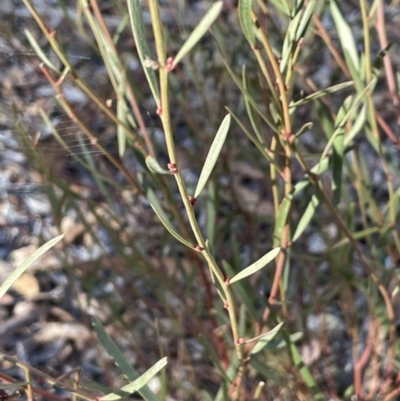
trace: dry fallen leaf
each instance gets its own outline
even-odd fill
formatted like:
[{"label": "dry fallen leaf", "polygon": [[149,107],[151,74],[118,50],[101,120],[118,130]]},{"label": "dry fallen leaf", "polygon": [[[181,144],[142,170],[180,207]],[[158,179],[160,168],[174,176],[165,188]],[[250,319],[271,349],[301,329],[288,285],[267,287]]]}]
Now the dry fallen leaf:
[{"label": "dry fallen leaf", "polygon": [[23,274],[13,283],[12,288],[20,294],[24,296],[29,299],[36,297],[40,292],[40,287],[38,281],[35,276],[27,272]]}]

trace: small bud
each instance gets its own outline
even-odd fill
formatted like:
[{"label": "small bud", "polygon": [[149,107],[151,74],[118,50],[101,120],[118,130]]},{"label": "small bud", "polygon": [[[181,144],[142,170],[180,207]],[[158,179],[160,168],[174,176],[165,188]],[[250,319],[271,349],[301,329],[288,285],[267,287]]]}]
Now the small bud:
[{"label": "small bud", "polygon": [[287,133],[283,128],[281,131],[281,136],[284,141],[291,143],[294,141],[294,136],[291,132]]},{"label": "small bud", "polygon": [[195,206],[197,201],[196,197],[195,199],[194,196],[190,195],[189,195],[188,198],[192,206]]},{"label": "small bud", "polygon": [[178,168],[177,168],[176,164],[172,163],[168,163],[168,166],[167,164],[168,169],[172,174],[176,174],[178,172]]},{"label": "small bud", "polygon": [[203,248],[202,249],[198,243],[194,248],[194,250],[198,252],[202,252]]},{"label": "small bud", "polygon": [[229,309],[229,303],[226,301],[224,301],[224,305],[222,306],[226,309]]},{"label": "small bud", "polygon": [[56,33],[56,30],[53,28],[47,28],[47,32],[48,32],[51,38],[54,38]]},{"label": "small bud", "polygon": [[174,61],[173,57],[168,57],[166,61],[166,68],[168,72],[172,71],[174,68],[174,66],[173,61]]}]

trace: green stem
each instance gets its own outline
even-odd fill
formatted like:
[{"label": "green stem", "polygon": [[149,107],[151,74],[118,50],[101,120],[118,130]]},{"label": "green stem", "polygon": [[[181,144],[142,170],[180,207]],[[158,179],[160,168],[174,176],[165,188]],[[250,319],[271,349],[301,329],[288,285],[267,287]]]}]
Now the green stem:
[{"label": "green stem", "polygon": [[159,65],[160,88],[161,96],[161,103],[159,113],[163,126],[167,145],[167,149],[170,161],[170,169],[173,169],[178,188],[193,232],[197,242],[197,246],[207,262],[213,275],[216,277],[223,290],[225,298],[225,303],[231,324],[232,333],[237,355],[240,363],[237,385],[237,398],[240,398],[242,384],[244,371],[244,358],[242,346],[240,341],[238,325],[232,293],[229,284],[225,280],[221,271],[207,246],[196,219],[193,207],[190,201],[184,181],[177,162],[174,142],[171,125],[168,91],[168,71],[166,65],[165,49],[162,31],[162,23],[159,15],[158,4],[157,0],[149,0],[149,6],[151,15]]}]

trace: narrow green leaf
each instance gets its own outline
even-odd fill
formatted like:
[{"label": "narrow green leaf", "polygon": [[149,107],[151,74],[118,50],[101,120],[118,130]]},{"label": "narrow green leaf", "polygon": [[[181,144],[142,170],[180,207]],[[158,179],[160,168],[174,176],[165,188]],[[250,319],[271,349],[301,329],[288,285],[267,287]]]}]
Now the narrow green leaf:
[{"label": "narrow green leaf", "polygon": [[0,389],[3,390],[16,390],[21,388],[29,384],[34,384],[31,382],[16,382],[14,383],[7,384],[3,383],[0,383]]},{"label": "narrow green leaf", "polygon": [[238,7],[239,18],[241,24],[242,30],[251,47],[255,47],[256,41],[254,30],[254,26],[251,15],[252,11],[252,0],[239,0]]},{"label": "narrow green leaf", "polygon": [[290,392],[288,381],[285,375],[280,374],[275,367],[271,367],[267,364],[260,358],[253,357],[255,358],[250,358],[250,364],[258,374],[263,376],[269,381],[276,383],[281,389],[285,389]]},{"label": "narrow green leaf", "polygon": [[281,169],[277,162],[266,152],[266,148],[255,136],[250,133],[241,120],[231,109],[227,107],[227,109],[233,117],[236,122],[246,135],[253,143],[258,149],[263,156],[267,159],[269,163],[273,164],[276,169],[278,173],[281,173]]},{"label": "narrow green leaf", "polygon": [[[118,75],[120,79],[118,87],[119,86],[120,95],[117,100],[117,116],[118,120],[122,122],[126,127],[128,124],[127,118],[128,110],[125,102],[125,98],[122,95],[126,89],[126,76],[124,72]],[[118,125],[117,130],[119,156],[122,160],[126,147],[126,131],[122,125]]]},{"label": "narrow green leaf", "polygon": [[277,256],[280,251],[280,247],[278,247],[273,249],[266,254],[257,261],[243,270],[232,278],[231,280],[230,278],[230,283],[233,283],[246,277],[253,274],[264,267],[273,260]]},{"label": "narrow green leaf", "polygon": [[349,146],[351,142],[355,137],[361,130],[366,120],[367,114],[367,105],[365,102],[362,107],[360,112],[356,113],[357,116],[355,121],[350,129],[346,134],[344,140],[344,145],[345,147]]},{"label": "narrow green leaf", "polygon": [[261,351],[263,349],[272,341],[282,328],[285,322],[280,322],[275,328],[264,334],[262,336],[252,350],[250,354],[250,355],[254,355]]},{"label": "narrow green leaf", "polygon": [[[311,172],[317,175],[321,174],[327,170],[329,166],[329,158],[325,157],[324,159],[311,168]],[[306,188],[311,182],[308,176],[306,174],[294,187],[293,195],[297,194]]]},{"label": "narrow green leaf", "polygon": [[333,146],[332,163],[332,181],[333,199],[336,206],[340,202],[341,198],[342,177],[343,161],[343,154],[344,146],[343,147],[344,140],[344,129],[338,130],[338,132],[333,143],[334,147]]},{"label": "narrow green leaf", "polygon": [[317,0],[310,0],[307,5],[302,16],[302,18],[297,30],[296,35],[296,41],[298,42],[301,38],[305,36],[308,27],[312,16],[314,13],[315,8],[317,4]]},{"label": "narrow green leaf", "polygon": [[296,108],[305,104],[312,100],[315,100],[326,95],[333,93],[351,86],[354,85],[354,81],[347,81],[318,91],[311,94],[302,99],[292,103],[288,106],[292,109],[292,108]]},{"label": "narrow green leaf", "polygon": [[[264,149],[265,147],[265,139],[261,132],[260,127],[260,125],[256,119],[255,113],[251,104],[248,98],[245,95],[244,99],[248,116],[253,129],[256,135],[258,140]],[[243,66],[242,71],[242,80],[243,86],[247,91],[248,89],[248,85],[246,73],[246,68],[247,67]]]},{"label": "narrow green leaf", "polygon": [[274,132],[278,135],[280,135],[279,129],[278,129],[277,125],[268,119],[265,112],[260,107],[258,103],[254,98],[243,86],[240,79],[236,75],[233,70],[224,53],[222,47],[215,36],[214,37],[215,41],[220,53],[225,67],[229,73],[232,79],[238,87],[244,96],[248,98],[253,107],[262,119],[266,122],[273,132]]},{"label": "narrow green leaf", "polygon": [[372,68],[372,77],[377,78],[379,78],[380,71],[381,71],[384,65],[384,59],[387,54],[388,54],[390,49],[393,43],[389,43],[385,48],[379,51],[378,55],[374,58]]},{"label": "narrow green leaf", "polygon": [[280,243],[284,227],[287,221],[287,217],[290,209],[293,196],[294,195],[290,194],[285,196],[285,197],[281,203],[277,217],[275,223],[274,235],[273,239],[275,247],[279,245]]},{"label": "narrow green leaf", "polygon": [[229,129],[231,118],[230,114],[225,116],[225,117],[220,126],[207,156],[202,170],[200,176],[195,192],[194,198],[197,199],[205,185],[214,167],[219,156],[221,150],[224,143]]},{"label": "narrow green leaf", "polygon": [[[345,126],[355,111],[358,106],[364,98],[367,91],[375,84],[376,80],[374,79],[369,82],[362,91],[358,93],[355,99],[348,108],[346,114],[342,113],[339,119],[339,114],[335,122],[335,129],[330,138],[324,150],[321,155],[319,164],[322,169],[322,162],[327,156],[329,151],[336,137]],[[321,174],[322,172],[320,169],[316,174]],[[367,132],[367,137],[369,140],[368,133],[368,129]]]},{"label": "narrow green leaf", "polygon": [[[285,339],[275,339],[271,341],[265,346],[265,350],[272,349],[277,349],[285,347],[288,345]],[[298,332],[291,334],[289,337],[290,343],[294,343],[303,338],[303,332]]]},{"label": "narrow green leaf", "polygon": [[128,0],[128,8],[130,20],[131,27],[134,37],[140,60],[148,82],[154,98],[157,104],[160,102],[160,95],[158,83],[157,78],[155,72],[149,65],[150,60],[152,60],[148,44],[146,39],[146,35],[143,21],[142,16],[142,12],[140,7],[139,0]]},{"label": "narrow green leaf", "polygon": [[54,72],[58,74],[60,74],[61,73],[48,58],[42,50],[36,40],[33,36],[29,31],[25,29],[24,31],[25,35],[34,51],[38,56],[42,62]]},{"label": "narrow green leaf", "polygon": [[317,207],[319,203],[319,201],[315,194],[313,195],[305,211],[298,224],[295,232],[292,239],[292,242],[294,242],[299,238],[306,228],[314,215]]},{"label": "narrow green leaf", "polygon": [[[164,357],[155,364],[139,377],[130,383],[122,387],[120,390],[126,393],[131,394],[138,391],[148,383],[161,369],[167,365],[167,357]],[[115,393],[111,393],[99,398],[104,401],[111,401],[118,400],[122,398],[121,396]]]},{"label": "narrow green leaf", "polygon": [[287,1],[277,0],[271,0],[271,3],[273,3],[275,7],[287,16],[289,17],[291,14],[291,10],[289,6]]},{"label": "narrow green leaf", "polygon": [[[353,61],[349,54],[348,50],[346,49],[343,50],[346,62],[352,78],[354,82],[354,86],[355,86],[358,92],[360,92],[363,88],[363,78],[362,76],[365,72],[363,68],[358,68],[355,66]],[[361,74],[360,72],[361,69]]]},{"label": "narrow green leaf", "polygon": [[213,4],[208,11],[204,16],[196,27],[189,36],[175,57],[173,61],[173,67],[175,67],[182,59],[200,40],[215,21],[218,17],[222,10],[223,5],[223,1],[218,1]]},{"label": "narrow green leaf", "polygon": [[313,125],[313,123],[311,122],[304,124],[295,135],[296,138],[300,137],[303,133],[311,129]]},{"label": "narrow green leaf", "polygon": [[350,58],[354,67],[356,71],[359,71],[359,66],[360,62],[354,37],[349,25],[341,13],[336,1],[332,0],[329,3],[332,16],[336,26],[340,42],[345,54],[345,56]]},{"label": "narrow green leaf", "polygon": [[[372,227],[361,231],[352,233],[353,237],[353,238],[358,240],[371,236],[371,235],[376,233],[380,233],[381,237],[382,237],[383,232],[381,227]],[[350,242],[349,241],[348,237],[346,237],[335,243],[335,245],[330,248],[330,251],[337,249],[348,244]]]},{"label": "narrow green leaf", "polygon": [[156,159],[154,159],[151,155],[147,155],[145,160],[146,164],[150,171],[160,174],[172,175],[172,173],[168,170],[162,168]]},{"label": "narrow green leaf", "polygon": [[185,245],[193,249],[194,245],[189,242],[182,237],[175,229],[169,219],[158,200],[154,192],[150,188],[147,192],[147,198],[150,202],[151,206],[166,229],[179,241]]},{"label": "narrow green leaf", "polygon": [[335,127],[340,127],[335,131],[334,138],[332,144],[333,148],[332,161],[332,186],[334,197],[334,203],[337,205],[340,201],[341,196],[342,176],[343,161],[344,147],[344,126],[342,123],[348,112],[352,105],[352,98],[350,95],[343,103],[338,113],[335,123]]},{"label": "narrow green leaf", "polygon": [[[128,380],[132,381],[136,380],[140,376],[136,370],[132,367],[126,359],[123,354],[108,334],[104,329],[99,321],[96,317],[92,316],[91,318],[93,326],[97,333],[102,344],[117,365],[128,379]],[[145,386],[138,390],[142,397],[147,401],[159,401],[155,394],[151,391],[149,387],[145,385]]]},{"label": "narrow green leaf", "polygon": [[[254,319],[258,319],[258,314],[254,306],[254,300],[250,299],[250,295],[253,295],[253,293],[250,289],[245,286],[246,282],[242,281],[242,282],[239,281],[233,284],[233,286],[235,291],[239,296],[248,310],[252,315]],[[222,265],[228,277],[234,276],[234,271],[231,265],[223,259]]]},{"label": "narrow green leaf", "polygon": [[223,368],[219,358],[216,353],[214,348],[208,341],[203,334],[199,334],[198,338],[200,343],[203,345],[206,350],[207,355],[208,355],[216,367],[224,378],[224,379],[230,383],[232,381],[227,374],[226,370]]},{"label": "narrow green leaf", "polygon": [[314,379],[312,374],[307,366],[303,361],[299,352],[296,345],[292,342],[290,342],[290,349],[292,356],[293,360],[301,375],[306,384],[314,395],[315,400],[320,401],[326,400],[322,393]]},{"label": "narrow green leaf", "polygon": [[369,13],[368,16],[369,20],[374,20],[376,16],[377,8],[381,0],[374,0],[372,4],[369,9]]},{"label": "narrow green leaf", "polygon": [[297,44],[296,41],[296,32],[301,20],[301,8],[297,13],[297,14],[292,17],[287,28],[284,41],[282,48],[282,54],[281,61],[279,67],[282,73],[287,66],[291,55],[292,55],[295,48]]},{"label": "narrow green leaf", "polygon": [[46,252],[59,242],[64,236],[64,233],[54,238],[43,245],[39,248],[20,265],[14,270],[9,277],[7,277],[0,287],[0,298],[4,296],[7,291],[20,276],[39,258]]}]

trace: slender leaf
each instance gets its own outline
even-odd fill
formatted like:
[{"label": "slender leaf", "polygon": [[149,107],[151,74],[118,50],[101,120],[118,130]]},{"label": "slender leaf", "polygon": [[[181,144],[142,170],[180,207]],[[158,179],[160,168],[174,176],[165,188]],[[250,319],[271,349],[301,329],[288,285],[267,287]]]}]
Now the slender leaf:
[{"label": "slender leaf", "polygon": [[207,156],[202,170],[200,176],[195,192],[194,198],[198,198],[208,179],[214,167],[219,156],[221,150],[224,143],[229,129],[231,118],[230,114],[225,116],[225,117],[220,126]]},{"label": "slender leaf", "polygon": [[332,0],[329,3],[332,16],[335,23],[341,44],[345,54],[346,59],[350,59],[355,69],[355,71],[359,71],[360,63],[356,45],[353,34],[351,30],[349,25],[341,13],[336,1]]},{"label": "slender leaf", "polygon": [[257,101],[253,97],[243,86],[240,79],[236,75],[233,70],[224,53],[220,44],[214,36],[218,48],[221,54],[224,64],[232,79],[238,87],[243,95],[247,97],[252,105],[259,115],[277,135],[281,135],[278,128],[277,125],[268,119],[265,112],[261,109]]},{"label": "slender leaf", "polygon": [[379,78],[380,71],[381,71],[384,65],[384,59],[387,54],[388,54],[390,49],[393,43],[389,43],[384,49],[380,50],[378,54],[373,61],[372,68],[372,77],[377,78]]},{"label": "slender leaf", "polygon": [[306,228],[314,215],[317,207],[319,203],[319,201],[316,195],[313,195],[305,211],[298,224],[295,232],[292,239],[292,242],[294,242],[299,238]]},{"label": "slender leaf", "polygon": [[24,31],[25,35],[34,51],[38,56],[42,62],[54,72],[58,74],[60,74],[60,72],[48,58],[39,45],[36,40],[33,36],[29,31],[25,29]]},{"label": "slender leaf", "polygon": [[147,198],[150,202],[151,206],[166,229],[179,241],[185,245],[193,249],[194,245],[189,242],[182,237],[175,229],[169,219],[158,200],[154,192],[150,188],[147,192]]},{"label": "slender leaf", "polygon": [[204,347],[206,350],[207,354],[211,359],[215,366],[219,371],[226,381],[231,382],[232,380],[228,375],[226,371],[227,370],[223,368],[219,358],[216,353],[213,346],[210,344],[203,334],[199,334],[198,338],[200,342]]},{"label": "slender leaf", "polygon": [[314,11],[318,2],[317,0],[310,0],[304,11],[303,15],[302,13],[302,18],[297,30],[296,35],[296,41],[298,42],[301,38],[305,36],[308,27],[312,16],[314,13]]},{"label": "slender leaf", "polygon": [[346,134],[344,140],[344,145],[345,147],[349,146],[351,142],[355,137],[361,130],[366,120],[367,114],[367,104],[365,103],[362,107],[360,112],[355,113],[357,116],[355,121],[350,129]]},{"label": "slender leaf", "polygon": [[[264,350],[273,349],[277,349],[285,347],[288,345],[286,340],[284,339],[275,339],[271,341],[265,346]],[[291,334],[289,337],[290,343],[294,343],[303,338],[303,332],[298,332]]]},{"label": "slender leaf", "polygon": [[[122,122],[126,126],[128,126],[128,118],[127,120],[128,109],[125,102],[125,97],[121,95],[126,89],[127,82],[126,81],[126,77],[125,73],[119,73],[119,91],[120,95],[117,99],[117,116],[118,120]],[[126,131],[122,125],[117,125],[117,131],[118,145],[119,157],[122,159],[125,153],[126,147]]]},{"label": "slender leaf", "polygon": [[326,95],[333,93],[351,86],[354,85],[354,81],[348,81],[338,84],[334,85],[330,87],[320,90],[309,95],[302,99],[292,103],[288,106],[292,109],[292,108],[296,108],[305,104],[312,100],[315,100]]},{"label": "slender leaf", "polygon": [[215,21],[218,17],[222,10],[223,5],[223,1],[218,1],[213,4],[205,15],[196,27],[189,36],[175,57],[173,61],[173,67],[175,67],[182,59],[200,40]]},{"label": "slender leaf", "polygon": [[231,109],[227,107],[227,109],[233,117],[236,122],[246,135],[253,143],[258,149],[263,156],[267,159],[269,163],[273,164],[277,172],[281,173],[281,169],[276,160],[272,157],[266,152],[266,147],[255,137],[247,129],[243,123],[240,119]]},{"label": "slender leaf", "polygon": [[[317,175],[321,174],[327,170],[329,166],[329,158],[325,157],[323,160],[318,163],[312,168],[311,167],[311,172]],[[294,187],[293,195],[296,195],[306,188],[311,183],[310,179],[306,174]]]},{"label": "slender leaf", "polygon": [[[345,126],[346,124],[352,116],[358,106],[362,101],[367,91],[375,84],[376,80],[374,79],[369,82],[362,91],[358,93],[355,99],[348,108],[346,113],[341,115],[339,120],[339,115],[335,122],[335,129],[330,138],[325,148],[320,157],[320,168],[323,168],[321,163],[327,156],[328,152],[333,144],[336,137]],[[367,134],[367,138],[372,141],[374,141],[374,137],[370,138],[368,135],[368,130],[366,130]],[[321,170],[316,173],[321,175],[322,171]],[[370,143],[374,146],[374,142]]]},{"label": "slender leaf", "polygon": [[152,59],[146,37],[144,25],[139,0],[127,0],[130,19],[131,27],[134,37],[140,60],[142,65],[153,96],[157,103],[157,105],[160,101],[160,95],[158,83],[157,78],[155,72],[149,65],[150,60]]},{"label": "slender leaf", "polygon": [[255,47],[256,41],[254,30],[254,26],[251,15],[252,11],[252,4],[253,0],[239,0],[238,7],[239,18],[241,24],[242,30],[251,47]]},{"label": "slender leaf", "polygon": [[160,174],[172,175],[174,173],[172,173],[168,170],[162,168],[156,159],[154,158],[150,155],[148,155],[145,160],[146,164],[150,171]]},{"label": "slender leaf", "polygon": [[[261,132],[260,125],[256,119],[256,117],[252,106],[250,102],[249,101],[248,97],[244,97],[246,108],[246,109],[250,122],[258,140],[263,148],[265,148],[265,139]],[[242,71],[242,78],[243,86],[247,91],[248,89],[248,84],[247,79],[246,70],[245,66],[243,66]]]},{"label": "slender leaf", "polygon": [[[248,310],[252,315],[254,319],[257,319],[258,314],[254,306],[254,300],[250,299],[250,294],[253,295],[253,293],[250,289],[245,287],[245,282],[235,282],[234,285],[234,290],[239,296]],[[230,277],[234,275],[234,271],[231,265],[223,259],[222,265],[227,275]]]},{"label": "slender leaf", "polygon": [[293,361],[294,361],[298,369],[306,384],[313,393],[314,397],[317,401],[321,401],[326,400],[322,393],[314,379],[312,374],[306,364],[302,361],[301,356],[298,350],[296,345],[292,342],[290,342],[290,350],[292,354]]},{"label": "slender leaf", "polygon": [[287,16],[290,16],[291,12],[291,10],[286,0],[271,0],[271,4],[272,2],[277,9],[278,9]]},{"label": "slender leaf", "polygon": [[273,235],[274,246],[278,246],[280,243],[284,227],[287,221],[287,217],[289,213],[293,197],[292,193],[285,196],[285,197],[281,203],[277,217],[275,222],[274,237]]},{"label": "slender leaf", "polygon": [[[120,390],[126,393],[131,394],[138,391],[148,383],[161,369],[167,365],[167,357],[164,357],[155,364],[139,377],[130,383],[122,387]],[[99,398],[104,401],[111,401],[118,400],[122,398],[119,394],[115,393],[111,393]]]},{"label": "slender leaf", "polygon": [[34,384],[31,382],[15,382],[13,383],[6,384],[4,383],[0,383],[0,389],[3,390],[14,390],[22,388],[24,386]]},{"label": "slender leaf", "polygon": [[277,256],[280,251],[280,247],[278,247],[273,249],[266,254],[257,261],[243,270],[232,278],[231,280],[230,278],[230,283],[233,283],[246,277],[253,274],[264,267],[273,260]]},{"label": "slender leaf", "polygon": [[295,48],[296,44],[296,32],[301,20],[301,8],[297,13],[297,14],[293,16],[290,22],[286,31],[284,42],[282,48],[282,54],[281,61],[279,67],[282,73],[284,71],[288,64],[290,57],[293,53],[293,49]]},{"label": "slender leaf", "polygon": [[263,335],[262,336],[252,350],[250,354],[250,355],[254,355],[256,354],[266,347],[275,337],[280,331],[282,328],[285,322],[281,322],[274,328],[268,332]]},{"label": "slender leaf", "polygon": [[296,138],[300,137],[304,132],[311,130],[313,123],[311,122],[304,124],[295,135]]},{"label": "slender leaf", "polygon": [[64,236],[64,233],[54,238],[43,245],[39,248],[20,265],[14,270],[9,277],[7,277],[0,287],[0,298],[4,296],[7,291],[20,276],[38,259],[46,252],[59,242]]},{"label": "slender leaf", "polygon": [[340,121],[346,116],[346,113],[351,106],[352,97],[348,97],[343,104],[337,115],[337,121],[335,122],[335,126],[342,126],[335,134],[332,144],[333,148],[332,161],[332,186],[334,197],[334,203],[337,205],[340,201],[341,196],[342,176],[343,161],[344,147],[344,128]]},{"label": "slender leaf", "polygon": [[[117,365],[128,379],[128,380],[132,381],[136,380],[140,376],[136,370],[132,367],[126,359],[123,354],[108,334],[104,329],[99,321],[96,317],[92,316],[91,320],[94,327],[97,333],[102,344]],[[156,396],[150,389],[146,384],[145,386],[138,390],[142,397],[147,401],[160,401]]]}]

